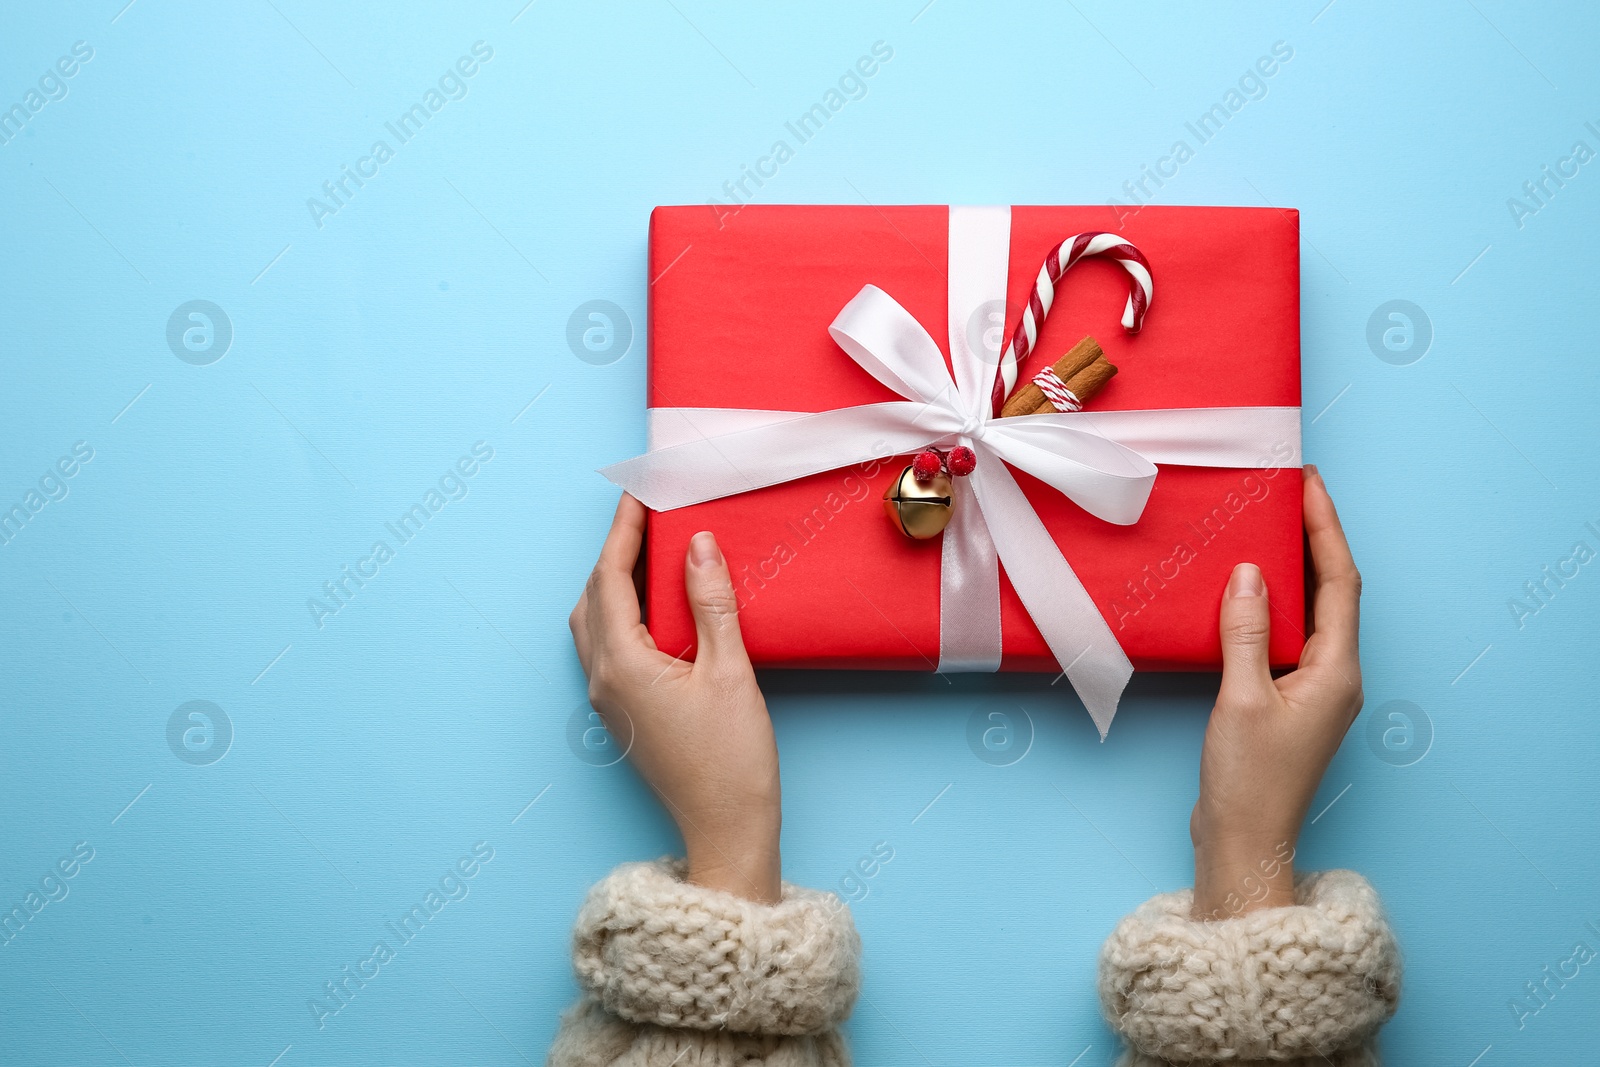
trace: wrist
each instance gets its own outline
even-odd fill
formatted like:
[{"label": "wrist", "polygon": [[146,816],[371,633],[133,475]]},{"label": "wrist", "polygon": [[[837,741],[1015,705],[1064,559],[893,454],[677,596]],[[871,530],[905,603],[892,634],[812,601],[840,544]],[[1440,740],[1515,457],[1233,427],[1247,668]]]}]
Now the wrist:
[{"label": "wrist", "polygon": [[1294,874],[1295,841],[1286,835],[1276,837],[1236,838],[1196,842],[1194,899],[1191,914],[1193,918],[1205,921],[1228,919],[1266,908],[1288,906],[1295,903]]},{"label": "wrist", "polygon": [[775,803],[754,805],[725,819],[709,819],[702,816],[697,825],[686,819],[679,820],[688,864],[687,880],[695,884],[728,892],[763,903],[776,903],[781,897],[781,805]]},{"label": "wrist", "polygon": [[776,904],[782,899],[781,857],[775,835],[770,842],[737,843],[733,842],[690,841],[686,843],[687,867],[686,880],[693,884],[723,891],[764,904]]}]

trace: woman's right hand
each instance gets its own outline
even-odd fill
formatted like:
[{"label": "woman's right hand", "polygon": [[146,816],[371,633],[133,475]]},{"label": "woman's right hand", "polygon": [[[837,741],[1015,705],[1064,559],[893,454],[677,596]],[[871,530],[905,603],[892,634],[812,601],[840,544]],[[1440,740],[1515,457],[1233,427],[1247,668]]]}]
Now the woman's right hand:
[{"label": "woman's right hand", "polygon": [[1246,562],[1235,568],[1221,602],[1221,621],[1224,667],[1219,695],[1206,730],[1200,770],[1200,794],[1190,821],[1195,853],[1194,918],[1219,919],[1295,902],[1293,860],[1301,826],[1325,771],[1363,703],[1358,646],[1360,579],[1326,484],[1314,466],[1305,467],[1304,520],[1315,577],[1313,627],[1295,671],[1274,680],[1269,669],[1270,604],[1260,569]]}]

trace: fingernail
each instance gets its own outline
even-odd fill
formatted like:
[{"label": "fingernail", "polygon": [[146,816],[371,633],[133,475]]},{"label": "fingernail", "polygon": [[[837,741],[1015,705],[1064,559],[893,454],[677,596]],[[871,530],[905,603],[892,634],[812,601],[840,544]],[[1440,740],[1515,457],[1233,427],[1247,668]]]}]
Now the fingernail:
[{"label": "fingernail", "polygon": [[1260,570],[1254,563],[1241,563],[1234,568],[1227,589],[1227,596],[1232,597],[1259,597],[1265,594],[1264,580]]},{"label": "fingernail", "polygon": [[714,565],[720,562],[722,557],[714,535],[708,531],[701,531],[693,536],[690,543],[690,557],[693,564],[698,567],[706,567]]},{"label": "fingernail", "polygon": [[1320,473],[1316,465],[1308,463],[1304,465],[1304,472],[1309,477],[1320,477]]}]

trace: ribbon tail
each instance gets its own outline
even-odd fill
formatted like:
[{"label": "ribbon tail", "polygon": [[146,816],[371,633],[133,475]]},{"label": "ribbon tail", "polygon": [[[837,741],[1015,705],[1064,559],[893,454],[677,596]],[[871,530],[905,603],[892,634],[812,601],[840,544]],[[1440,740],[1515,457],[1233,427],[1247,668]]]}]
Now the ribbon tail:
[{"label": "ribbon tail", "polygon": [[942,548],[940,604],[940,655],[937,670],[944,673],[998,671],[1002,657],[999,567],[997,551],[982,512],[982,507],[967,477],[954,479],[953,515],[944,532]]},{"label": "ribbon tail", "polygon": [[988,531],[1015,590],[1085,706],[1104,741],[1133,668],[1107,623],[1007,468],[991,452],[969,479],[982,507]]}]

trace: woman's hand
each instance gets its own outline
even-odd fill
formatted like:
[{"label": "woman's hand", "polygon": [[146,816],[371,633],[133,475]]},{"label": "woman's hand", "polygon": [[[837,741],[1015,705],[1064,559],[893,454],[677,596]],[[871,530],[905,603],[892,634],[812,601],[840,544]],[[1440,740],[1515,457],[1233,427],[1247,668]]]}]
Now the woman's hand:
[{"label": "woman's hand", "polygon": [[598,561],[568,622],[588,681],[590,702],[643,778],[667,806],[684,838],[691,882],[767,903],[778,902],[781,892],[779,833],[781,822],[778,758],[770,719],[739,631],[736,597],[729,570],[712,533],[700,532],[691,540],[686,560],[686,585],[697,633],[698,655],[692,664],[660,652],[643,623],[632,573],[641,548],[645,525],[645,506],[624,493]]},{"label": "woman's hand", "polygon": [[1296,670],[1274,681],[1269,670],[1268,643],[1272,613],[1260,569],[1249,563],[1236,566],[1222,599],[1221,618],[1224,667],[1219,695],[1207,728],[1201,763],[1199,796],[1190,822],[1195,854],[1194,918],[1224,919],[1256,909],[1294,904],[1292,860],[1301,826],[1324,772],[1363,703],[1358,646],[1360,579],[1326,485],[1314,466],[1305,467],[1304,518],[1315,576],[1313,627]]}]

